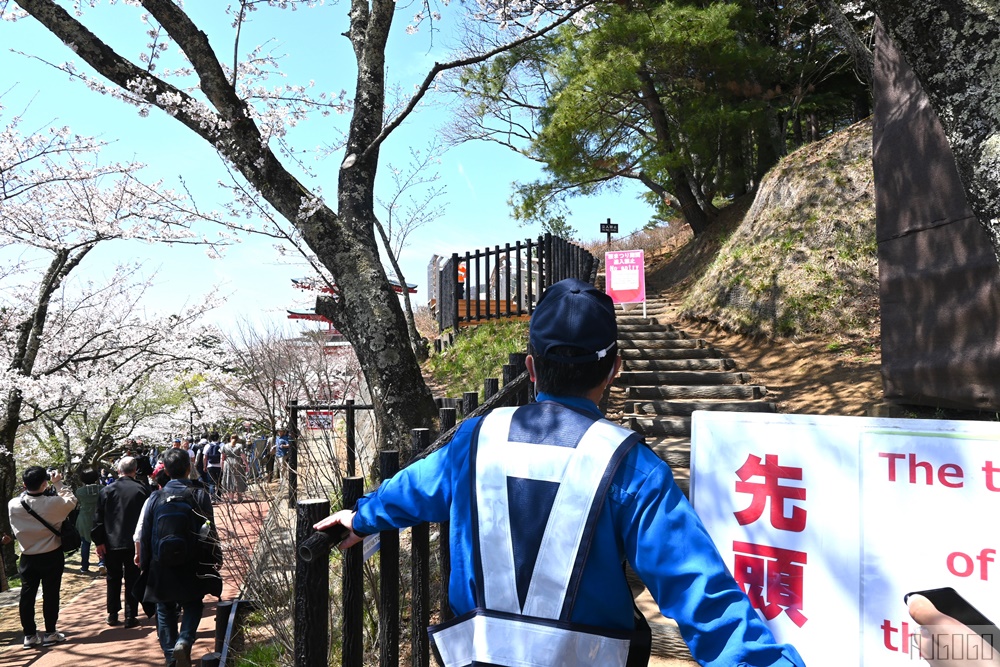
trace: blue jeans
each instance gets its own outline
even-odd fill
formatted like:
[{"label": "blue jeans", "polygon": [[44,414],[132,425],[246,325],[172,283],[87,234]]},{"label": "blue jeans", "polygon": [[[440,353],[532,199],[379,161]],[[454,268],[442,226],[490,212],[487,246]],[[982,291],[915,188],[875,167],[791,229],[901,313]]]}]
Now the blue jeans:
[{"label": "blue jeans", "polygon": [[[167,663],[173,662],[174,647],[178,641],[183,640],[187,643],[189,647],[193,646],[203,611],[203,603],[200,599],[195,601],[181,602],[160,602],[156,603],[157,623],[157,633],[159,642]],[[180,630],[178,634],[178,617],[179,609],[183,611],[180,620]]]}]

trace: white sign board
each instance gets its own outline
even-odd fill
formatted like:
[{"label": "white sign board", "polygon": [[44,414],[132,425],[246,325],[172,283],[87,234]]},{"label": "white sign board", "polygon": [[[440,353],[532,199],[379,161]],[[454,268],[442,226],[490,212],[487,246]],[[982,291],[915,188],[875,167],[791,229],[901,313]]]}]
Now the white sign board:
[{"label": "white sign board", "polygon": [[1000,502],[1000,423],[741,413],[695,412],[692,423],[691,500],[734,575],[779,640],[794,644],[810,667],[851,664],[883,667],[919,662],[910,645],[919,628],[909,619],[903,597],[907,592],[951,586],[995,623],[1000,617],[1000,603],[989,587],[1000,579],[1000,535],[993,510]]}]

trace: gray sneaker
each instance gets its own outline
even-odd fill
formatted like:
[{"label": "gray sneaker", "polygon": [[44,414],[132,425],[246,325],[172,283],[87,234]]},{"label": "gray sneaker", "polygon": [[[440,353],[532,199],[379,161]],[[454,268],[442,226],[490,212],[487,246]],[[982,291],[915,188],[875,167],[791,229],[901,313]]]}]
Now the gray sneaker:
[{"label": "gray sneaker", "polygon": [[42,636],[42,645],[50,645],[62,642],[66,640],[66,636],[60,632],[57,631],[49,633],[45,633]]},{"label": "gray sneaker", "polygon": [[23,648],[27,649],[40,647],[42,644],[42,636],[38,633],[31,635],[27,635],[24,637]]},{"label": "gray sneaker", "polygon": [[191,667],[191,660],[190,656],[191,652],[191,645],[183,640],[179,640],[175,645],[173,651],[173,660],[177,667]]}]

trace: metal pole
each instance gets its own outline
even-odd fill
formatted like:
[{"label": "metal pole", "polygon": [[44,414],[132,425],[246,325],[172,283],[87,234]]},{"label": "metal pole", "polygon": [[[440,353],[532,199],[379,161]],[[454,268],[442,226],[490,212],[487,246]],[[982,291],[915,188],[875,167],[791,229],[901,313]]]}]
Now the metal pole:
[{"label": "metal pole", "polygon": [[348,476],[354,476],[356,465],[356,444],[355,421],[355,408],[353,399],[346,399],[346,408],[345,425],[346,435],[347,463],[347,472]]},{"label": "metal pole", "polygon": [[298,428],[298,399],[293,399],[289,401],[289,422],[288,426],[289,450],[287,454],[285,463],[288,469],[288,508],[295,508],[297,498],[298,476],[298,441],[299,437]]}]

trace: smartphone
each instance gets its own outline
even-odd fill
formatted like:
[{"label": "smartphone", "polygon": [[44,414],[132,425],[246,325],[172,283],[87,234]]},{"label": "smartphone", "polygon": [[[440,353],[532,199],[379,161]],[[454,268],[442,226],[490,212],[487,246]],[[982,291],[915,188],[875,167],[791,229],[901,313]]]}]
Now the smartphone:
[{"label": "smartphone", "polygon": [[996,649],[1000,650],[1000,629],[951,587],[914,591],[904,595],[904,603],[911,595],[918,594],[930,600],[939,611],[953,618],[969,627],[975,631]]}]

